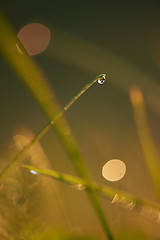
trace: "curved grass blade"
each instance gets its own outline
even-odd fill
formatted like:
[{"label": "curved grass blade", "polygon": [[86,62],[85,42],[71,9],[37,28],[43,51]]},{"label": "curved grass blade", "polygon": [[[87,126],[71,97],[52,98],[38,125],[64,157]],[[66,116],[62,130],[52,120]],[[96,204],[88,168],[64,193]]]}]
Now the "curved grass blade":
[{"label": "curved grass blade", "polygon": [[47,169],[43,169],[28,165],[23,165],[23,167],[27,169],[33,174],[40,174],[54,179],[64,183],[76,186],[82,185],[83,189],[87,189],[94,188],[95,191],[99,194],[105,197],[114,204],[118,204],[120,206],[129,210],[133,209],[142,215],[149,218],[154,220],[155,221],[160,222],[159,215],[160,217],[160,205],[156,204],[156,203],[135,197],[134,195],[117,189],[95,183],[96,182],[89,183],[83,179],[68,174],[60,173],[56,171]]},{"label": "curved grass blade", "polygon": [[[2,13],[0,11],[0,27],[1,31],[0,38],[0,49],[7,60],[16,72],[20,77],[23,82],[29,89],[37,101],[40,105],[47,116],[49,120],[53,119],[57,119],[58,114],[63,115],[57,103],[57,101],[47,81],[38,70],[37,66],[33,60],[28,56],[24,48],[20,45],[24,53],[23,56],[19,54],[16,48],[17,38],[9,24],[6,20]],[[91,182],[88,172],[86,169],[83,159],[78,149],[75,141],[70,132],[68,135],[65,134],[69,129],[68,125],[65,119],[58,117],[59,121],[54,122],[54,128],[57,135],[64,149],[70,158],[70,159],[78,174],[89,182]],[[97,215],[106,234],[106,236],[109,240],[113,239],[105,216],[96,193],[92,187],[88,192],[89,197]],[[24,151],[22,155],[24,156],[27,151],[28,146]],[[33,139],[32,145],[36,140],[38,139]],[[43,129],[41,133],[46,130]],[[51,121],[50,125],[53,125]],[[9,167],[7,165],[7,170]]]},{"label": "curved grass blade", "polygon": [[1,172],[0,175],[0,177],[2,177],[12,165],[12,164],[17,162],[23,159],[34,144],[40,140],[43,136],[50,128],[53,125],[63,116],[64,112],[68,110],[82,94],[96,82],[99,81],[104,81],[106,78],[106,74],[100,74],[93,80],[89,83],[83,88],[79,92],[78,94],[74,96],[68,104],[58,113],[56,117],[44,126],[35,136],[25,147],[21,150]]}]

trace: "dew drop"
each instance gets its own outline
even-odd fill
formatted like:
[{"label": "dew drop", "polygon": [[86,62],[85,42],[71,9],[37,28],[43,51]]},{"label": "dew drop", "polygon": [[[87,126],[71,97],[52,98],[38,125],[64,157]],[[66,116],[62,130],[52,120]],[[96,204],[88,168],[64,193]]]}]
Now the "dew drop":
[{"label": "dew drop", "polygon": [[106,81],[102,79],[98,79],[98,83],[101,84],[102,84]]},{"label": "dew drop", "polygon": [[104,83],[106,79],[106,74],[103,74],[99,76],[98,79],[98,83],[100,84],[104,84]]},{"label": "dew drop", "polygon": [[33,170],[30,170],[31,173],[35,175],[38,175],[39,173]]}]

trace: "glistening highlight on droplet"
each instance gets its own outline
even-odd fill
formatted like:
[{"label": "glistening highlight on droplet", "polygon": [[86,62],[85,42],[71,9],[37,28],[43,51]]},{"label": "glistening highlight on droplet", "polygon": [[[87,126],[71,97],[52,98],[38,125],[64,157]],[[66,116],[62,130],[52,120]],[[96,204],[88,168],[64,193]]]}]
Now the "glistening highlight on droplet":
[{"label": "glistening highlight on droplet", "polygon": [[106,180],[111,181],[117,181],[121,179],[122,179],[126,172],[126,166],[124,162],[118,159],[114,159],[110,160],[103,166],[102,171],[102,175]]},{"label": "glistening highlight on droplet", "polygon": [[35,175],[38,175],[39,173],[33,170],[30,170],[31,173]]},{"label": "glistening highlight on droplet", "polygon": [[107,76],[105,75],[107,74],[103,74],[99,76],[98,81],[99,84],[104,84],[105,81]]}]

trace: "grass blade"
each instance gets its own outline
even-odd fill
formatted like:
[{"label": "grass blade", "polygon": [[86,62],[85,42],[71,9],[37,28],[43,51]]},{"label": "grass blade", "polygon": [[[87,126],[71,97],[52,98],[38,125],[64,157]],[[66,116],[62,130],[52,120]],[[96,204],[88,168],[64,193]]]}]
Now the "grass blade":
[{"label": "grass blade", "polygon": [[76,96],[72,98],[70,102],[57,114],[57,116],[44,126],[33,138],[25,147],[21,150],[1,172],[0,174],[0,178],[2,177],[13,164],[23,159],[29,151],[34,145],[36,143],[37,143],[50,128],[53,125],[63,116],[64,112],[68,110],[82,94],[96,82],[98,81],[103,82],[106,78],[106,74],[99,74],[94,80],[89,83],[83,88],[79,92]]},{"label": "grass blade", "polygon": [[[56,119],[58,115],[62,116],[63,114],[60,109],[56,99],[46,79],[42,75],[38,69],[34,61],[28,56],[23,47],[22,48],[24,55],[19,54],[16,48],[17,38],[9,24],[6,20],[2,13],[0,11],[0,27],[1,31],[0,40],[0,48],[3,54],[7,60],[20,77],[22,81],[29,89],[34,96],[37,101],[40,105],[47,116],[49,120]],[[80,177],[86,179],[86,181],[91,182],[88,172],[86,169],[83,159],[78,149],[75,141],[73,137],[70,133],[67,135],[65,134],[69,129],[68,125],[65,119],[58,117],[58,121],[54,124],[54,128],[57,135],[64,149],[70,158],[72,163]],[[88,195],[95,210],[108,239],[110,240],[113,239],[107,222],[103,211],[96,193],[93,188],[89,188]],[[22,154],[24,156],[28,149],[26,148]],[[34,139],[32,143],[38,139]],[[74,98],[73,102],[76,100]]]},{"label": "grass blade", "polygon": [[[41,182],[38,184],[44,186],[39,189],[42,193],[45,199],[46,203],[48,209],[52,209],[53,203],[57,202],[57,204],[61,213],[62,217],[67,228],[70,229],[70,224],[68,216],[64,207],[64,204],[61,197],[59,192],[55,184],[51,184],[47,181],[44,180],[46,179],[41,179]],[[27,163],[28,161],[32,164],[35,165],[40,164],[42,168],[51,168],[51,164],[42,146],[38,141],[34,145],[27,154]],[[24,148],[33,137],[34,136],[32,132],[28,129],[27,128],[23,128],[22,130],[23,134],[19,133],[14,136],[14,141],[16,145],[16,147],[20,150]],[[50,218],[51,216],[53,217],[55,213],[51,211],[50,212]]]},{"label": "grass blade", "polygon": [[143,153],[145,161],[149,171],[153,185],[160,199],[160,160],[158,154],[154,145],[154,142],[150,129],[147,119],[147,115],[144,101],[142,93],[138,87],[132,87],[130,91],[130,97],[134,112],[135,123],[136,123],[138,135]]},{"label": "grass blade", "polygon": [[47,169],[43,169],[28,165],[23,165],[24,168],[29,169],[31,173],[36,174],[40,174],[54,179],[64,183],[76,186],[82,185],[80,186],[85,187],[81,189],[87,189],[94,188],[97,193],[105,197],[110,201],[115,204],[115,203],[129,210],[136,209],[134,210],[139,212],[138,213],[156,221],[159,222],[160,206],[160,205],[157,204],[153,202],[144,200],[145,199],[140,199],[136,197],[132,194],[113,188],[95,183],[94,182],[90,183],[81,178],[76,177],[68,174],[60,173],[59,172]]}]

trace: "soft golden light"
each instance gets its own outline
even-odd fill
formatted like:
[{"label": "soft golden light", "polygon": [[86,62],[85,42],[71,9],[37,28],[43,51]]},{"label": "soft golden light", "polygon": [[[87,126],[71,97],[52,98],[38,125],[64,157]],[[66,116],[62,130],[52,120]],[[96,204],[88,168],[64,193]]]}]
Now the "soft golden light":
[{"label": "soft golden light", "polygon": [[143,103],[143,98],[141,90],[140,91],[139,87],[135,86],[132,86],[130,89],[130,97],[131,101],[134,105],[138,105]]},{"label": "soft golden light", "polygon": [[126,170],[126,166],[125,163],[118,159],[112,159],[114,160],[109,160],[103,167],[102,172],[102,176],[109,181],[117,181],[121,179],[122,179],[125,174]]},{"label": "soft golden light", "polygon": [[[42,24],[38,23],[31,23],[24,26],[24,27],[20,29],[19,33],[17,35],[18,38],[21,42],[28,53],[31,56],[39,54],[44,51],[47,47],[49,43],[50,39],[50,31],[47,27]],[[18,49],[19,52],[19,46],[17,49]],[[22,53],[22,49],[20,52]]]}]

